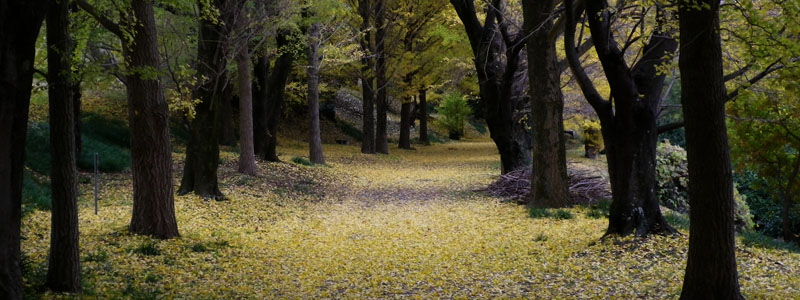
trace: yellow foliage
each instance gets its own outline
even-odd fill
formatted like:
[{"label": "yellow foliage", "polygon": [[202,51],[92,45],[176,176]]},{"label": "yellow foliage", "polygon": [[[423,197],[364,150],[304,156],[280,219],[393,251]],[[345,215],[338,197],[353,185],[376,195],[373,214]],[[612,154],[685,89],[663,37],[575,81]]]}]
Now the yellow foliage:
[{"label": "yellow foliage", "polygon": [[[221,186],[230,200],[225,202],[204,201],[196,196],[176,196],[175,205],[182,237],[164,241],[126,233],[131,211],[130,174],[103,175],[103,191],[99,216],[94,216],[89,199],[90,184],[83,184],[80,205],[81,256],[86,295],[100,298],[257,299],[314,299],[323,298],[368,299],[408,298],[431,299],[541,298],[546,299],[585,298],[676,298],[679,294],[685,263],[688,237],[654,237],[647,239],[611,239],[599,242],[608,221],[586,217],[588,208],[573,208],[574,220],[530,219],[525,208],[471,190],[487,186],[498,174],[498,157],[492,143],[483,140],[435,145],[414,151],[392,149],[393,155],[362,155],[356,146],[324,145],[330,167],[310,167],[289,163],[259,163],[260,175],[253,177],[236,174],[236,153],[224,151],[220,170]],[[791,299],[800,296],[800,253],[740,246],[738,254],[742,289],[747,298]],[[43,280],[36,276],[46,270],[49,235],[49,212],[37,211],[23,218],[23,252],[26,258],[25,284],[30,296],[56,297],[34,289]],[[306,143],[286,141],[279,150],[284,161],[306,153]],[[182,154],[174,154],[176,162],[183,162]]]}]

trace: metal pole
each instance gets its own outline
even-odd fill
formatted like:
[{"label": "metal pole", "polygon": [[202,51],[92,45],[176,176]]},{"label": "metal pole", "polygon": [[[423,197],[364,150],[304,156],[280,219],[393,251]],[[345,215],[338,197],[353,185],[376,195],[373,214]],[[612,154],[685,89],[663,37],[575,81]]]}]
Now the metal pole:
[{"label": "metal pole", "polygon": [[99,179],[98,167],[99,163],[99,155],[96,151],[94,154],[94,173],[93,177],[94,181],[94,201],[95,215],[99,214],[98,213],[98,204],[99,196],[98,198],[99,187],[98,183]]}]

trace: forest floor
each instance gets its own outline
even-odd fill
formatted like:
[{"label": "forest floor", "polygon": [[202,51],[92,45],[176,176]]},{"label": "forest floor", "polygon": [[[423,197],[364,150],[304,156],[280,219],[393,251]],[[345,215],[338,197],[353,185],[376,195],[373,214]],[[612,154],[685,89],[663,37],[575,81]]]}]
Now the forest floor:
[{"label": "forest floor", "polygon": [[[499,171],[498,157],[491,141],[480,140],[417,147],[416,152],[391,149],[392,155],[362,155],[356,146],[324,145],[328,166],[307,166],[293,162],[306,155],[306,143],[288,142],[280,147],[282,163],[259,163],[260,173],[254,177],[236,174],[236,153],[231,148],[222,153],[221,186],[229,201],[205,201],[195,196],[176,196],[175,203],[181,238],[163,241],[129,234],[126,229],[131,213],[131,173],[103,174],[99,215],[94,215],[89,174],[82,174],[80,209],[81,253],[85,297],[114,298],[266,299],[271,298],[307,299],[328,298],[365,299],[418,298],[426,299],[521,298],[563,299],[568,298],[677,298],[682,283],[688,239],[684,225],[681,236],[600,240],[607,222],[600,207],[582,207],[560,210],[545,217],[533,216],[523,207],[477,191],[496,179]],[[755,238],[740,237],[737,253],[743,294],[750,299],[800,299],[800,252]],[[26,294],[30,298],[49,298],[57,296],[43,290],[49,243],[49,211],[33,211],[23,218],[23,247]],[[183,154],[174,154],[176,187],[181,174]]]}]

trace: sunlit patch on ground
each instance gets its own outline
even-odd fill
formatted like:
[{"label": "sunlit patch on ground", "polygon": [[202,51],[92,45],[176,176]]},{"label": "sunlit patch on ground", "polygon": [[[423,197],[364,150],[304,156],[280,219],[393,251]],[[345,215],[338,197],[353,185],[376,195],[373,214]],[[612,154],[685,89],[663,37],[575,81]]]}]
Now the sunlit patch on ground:
[{"label": "sunlit patch on ground", "polygon": [[[673,298],[678,297],[685,264],[687,236],[599,241],[607,221],[593,216],[589,208],[571,208],[571,218],[531,218],[525,208],[473,191],[489,184],[499,174],[496,151],[489,141],[438,144],[413,151],[392,150],[392,156],[360,155],[357,146],[325,145],[328,166],[302,166],[290,162],[293,157],[306,155],[305,144],[289,143],[280,148],[282,163],[259,163],[260,176],[252,177],[235,174],[236,153],[225,152],[220,173],[222,189],[230,201],[206,201],[194,196],[175,197],[181,238],[163,241],[127,234],[131,203],[129,174],[104,175],[101,212],[95,217],[88,196],[90,184],[82,185],[80,224],[85,294],[102,298],[190,298],[194,299],[271,298],[309,299],[322,298],[371,299],[402,298],[536,298],[553,299],[576,298]],[[800,254],[777,249],[740,246],[738,254],[743,293],[749,298],[796,299],[800,293]],[[23,220],[25,283],[29,297],[52,297],[40,289],[45,271],[49,239],[49,211],[35,211]],[[182,155],[175,154],[176,162],[182,161]],[[178,183],[180,162],[175,174]]]}]

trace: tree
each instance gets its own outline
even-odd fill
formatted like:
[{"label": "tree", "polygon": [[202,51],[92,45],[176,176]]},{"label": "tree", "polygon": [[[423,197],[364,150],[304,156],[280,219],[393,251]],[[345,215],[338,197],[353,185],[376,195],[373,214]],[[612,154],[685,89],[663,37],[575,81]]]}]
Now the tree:
[{"label": "tree", "polygon": [[524,34],[518,34],[512,35],[509,31],[509,22],[503,22],[505,6],[502,0],[494,0],[487,4],[485,18],[483,23],[479,22],[474,0],[450,0],[463,24],[469,40],[474,57],[474,62],[480,87],[480,97],[485,109],[485,116],[491,137],[499,150],[503,174],[519,168],[526,167],[531,160],[531,155],[527,143],[526,132],[520,130],[514,117],[514,109],[522,99],[523,88],[519,81],[519,73],[524,74],[524,66],[521,54],[524,44]]},{"label": "tree", "polygon": [[724,84],[718,13],[720,2],[711,0],[690,2],[679,2],[680,44],[681,54],[679,60],[682,91],[681,95],[685,124],[689,176],[690,230],[688,257],[681,299],[743,299],[739,286],[735,250],[733,185],[725,115],[725,104],[727,96]]},{"label": "tree", "polygon": [[569,197],[566,164],[566,152],[563,119],[564,100],[561,91],[560,77],[561,73],[558,66],[558,59],[555,47],[555,35],[550,33],[554,28],[552,18],[555,1],[522,1],[525,31],[528,35],[527,42],[528,72],[530,92],[532,117],[531,124],[533,136],[533,159],[531,185],[531,196],[530,205],[542,207],[563,207],[569,205]]},{"label": "tree", "polygon": [[357,11],[362,20],[359,28],[363,35],[360,43],[363,54],[362,59],[362,67],[360,77],[362,88],[362,130],[363,134],[362,141],[361,152],[367,154],[373,154],[376,152],[375,143],[375,137],[374,100],[374,79],[373,75],[374,65],[374,58],[372,57],[374,46],[372,41],[373,33],[371,24],[372,10],[370,4],[370,0],[358,0]]},{"label": "tree", "polygon": [[251,82],[251,58],[249,45],[251,38],[250,34],[247,7],[245,1],[241,0],[236,18],[237,27],[240,32],[240,36],[238,36],[238,52],[236,56],[238,71],[239,104],[240,138],[240,154],[238,164],[238,172],[249,175],[255,175],[258,171],[255,163],[254,144],[252,91]]},{"label": "tree", "polygon": [[13,300],[22,298],[22,281],[20,255],[20,226],[25,144],[27,131],[28,112],[34,67],[35,45],[43,19],[45,18],[47,1],[0,0],[0,166],[0,230],[0,298]]},{"label": "tree", "polygon": [[388,155],[387,117],[388,101],[387,89],[388,85],[387,72],[387,57],[385,47],[387,37],[386,10],[385,0],[376,0],[375,7],[375,25],[376,29],[375,40],[375,50],[376,62],[375,67],[377,96],[376,97],[376,117],[375,152]]},{"label": "tree", "polygon": [[54,291],[75,293],[81,290],[78,226],[77,196],[77,174],[74,123],[73,74],[71,66],[73,46],[69,31],[69,1],[61,0],[50,4],[47,14],[47,42],[50,138],[51,152],[51,199],[52,203],[51,238],[46,286]]},{"label": "tree", "polygon": [[660,107],[664,75],[658,71],[659,66],[669,61],[669,57],[676,49],[677,45],[668,26],[671,13],[661,4],[655,3],[653,13],[648,13],[649,9],[644,8],[639,20],[643,25],[648,15],[654,15],[655,25],[646,44],[639,50],[641,58],[629,67],[625,53],[636,39],[645,37],[648,33],[642,32],[634,39],[634,32],[641,26],[635,25],[621,49],[615,39],[612,24],[624,10],[620,7],[611,9],[606,1],[585,1],[586,15],[595,49],[611,90],[611,94],[608,100],[601,96],[581,65],[575,46],[575,34],[576,20],[571,1],[566,1],[567,21],[564,42],[568,61],[573,74],[585,97],[597,114],[601,124],[601,132],[606,146],[608,166],[613,199],[609,219],[609,224],[606,234],[628,235],[633,233],[642,236],[652,233],[672,233],[676,231],[668,225],[661,213],[655,187],[656,146],[658,131],[656,126],[657,112]]},{"label": "tree", "polygon": [[120,23],[116,23],[84,0],[76,0],[77,4],[94,18],[104,27],[122,40],[123,53],[128,71],[125,77],[131,134],[131,144],[133,183],[133,212],[130,227],[131,232],[166,239],[179,236],[174,210],[171,150],[169,128],[169,111],[159,77],[160,56],[158,51],[156,26],[154,17],[152,0],[132,1],[127,11],[119,13]]},{"label": "tree", "polygon": [[314,22],[310,26],[307,33],[308,37],[308,56],[309,66],[307,67],[308,85],[308,89],[307,98],[311,129],[309,139],[309,158],[312,163],[321,164],[325,163],[322,147],[319,114],[319,81],[320,65],[322,58],[319,54],[319,49],[322,42],[321,30],[322,25],[318,22]]}]

